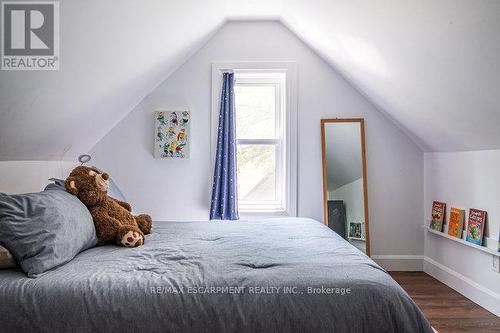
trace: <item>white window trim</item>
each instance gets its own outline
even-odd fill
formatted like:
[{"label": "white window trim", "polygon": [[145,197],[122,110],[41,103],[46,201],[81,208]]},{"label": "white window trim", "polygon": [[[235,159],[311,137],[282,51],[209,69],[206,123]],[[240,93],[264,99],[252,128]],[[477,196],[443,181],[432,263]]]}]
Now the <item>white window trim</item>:
[{"label": "white window trim", "polygon": [[286,197],[288,182],[282,180],[287,173],[285,162],[287,154],[286,147],[286,130],[283,126],[286,121],[286,72],[282,71],[270,72],[267,73],[262,71],[257,72],[253,71],[245,71],[243,72],[236,72],[235,85],[243,85],[247,84],[252,86],[261,85],[266,86],[273,85],[276,92],[276,105],[277,109],[276,130],[278,137],[273,139],[237,139],[237,144],[271,144],[276,146],[276,152],[275,161],[277,162],[275,171],[277,192],[281,194],[278,200],[272,201],[265,201],[239,202],[240,212],[243,214],[259,214],[263,212],[281,214],[286,213],[286,208],[285,204],[289,201]]},{"label": "white window trim", "polygon": [[286,78],[285,123],[286,127],[284,140],[286,147],[285,152],[286,174],[286,184],[283,184],[286,189],[283,194],[286,198],[286,206],[284,211],[278,212],[274,211],[244,212],[239,213],[241,218],[267,217],[270,216],[297,216],[297,113],[297,91],[296,87],[297,69],[296,63],[291,61],[285,62],[216,62],[212,64],[212,99],[211,122],[211,173],[209,176],[209,191],[211,196],[213,177],[213,172],[215,164],[215,156],[221,87],[222,83],[222,76],[223,72],[247,72],[248,76],[252,72],[286,73]]}]

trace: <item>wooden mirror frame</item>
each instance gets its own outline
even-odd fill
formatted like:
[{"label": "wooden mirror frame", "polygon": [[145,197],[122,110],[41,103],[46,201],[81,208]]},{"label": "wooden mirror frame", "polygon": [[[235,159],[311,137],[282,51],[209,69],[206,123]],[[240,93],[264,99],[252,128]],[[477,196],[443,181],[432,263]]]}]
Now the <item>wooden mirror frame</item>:
[{"label": "wooden mirror frame", "polygon": [[366,162],[365,140],[364,119],[362,118],[336,118],[334,119],[321,119],[321,130],[322,152],[322,164],[323,186],[323,195],[324,217],[324,224],[328,226],[328,199],[327,186],[326,153],[325,130],[325,124],[330,123],[359,123],[360,127],[361,139],[362,167],[363,185],[364,207],[365,222],[366,254],[370,257],[370,243],[369,224],[368,201],[367,181]]}]

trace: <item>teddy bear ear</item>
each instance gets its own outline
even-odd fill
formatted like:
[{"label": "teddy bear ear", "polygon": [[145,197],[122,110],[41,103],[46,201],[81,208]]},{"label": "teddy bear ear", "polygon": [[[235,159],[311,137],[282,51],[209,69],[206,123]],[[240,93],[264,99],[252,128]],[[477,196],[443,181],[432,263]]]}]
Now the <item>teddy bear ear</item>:
[{"label": "teddy bear ear", "polygon": [[70,193],[74,195],[76,195],[78,191],[77,187],[76,187],[74,178],[72,177],[70,177],[66,179],[65,184],[66,190]]}]

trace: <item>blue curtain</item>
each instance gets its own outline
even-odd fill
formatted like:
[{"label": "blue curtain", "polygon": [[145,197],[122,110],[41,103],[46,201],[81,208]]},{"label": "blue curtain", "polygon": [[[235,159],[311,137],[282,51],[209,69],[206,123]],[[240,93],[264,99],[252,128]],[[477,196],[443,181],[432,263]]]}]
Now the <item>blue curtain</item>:
[{"label": "blue curtain", "polygon": [[210,215],[210,220],[239,220],[238,212],[236,166],[236,135],[234,105],[234,73],[223,73],[223,83],[220,104],[218,132],[215,167],[211,202]]}]

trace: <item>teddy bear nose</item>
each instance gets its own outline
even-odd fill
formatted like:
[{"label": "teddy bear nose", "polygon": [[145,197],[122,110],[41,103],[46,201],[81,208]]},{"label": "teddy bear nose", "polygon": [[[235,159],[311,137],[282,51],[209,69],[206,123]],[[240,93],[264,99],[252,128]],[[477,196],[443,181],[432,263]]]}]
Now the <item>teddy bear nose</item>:
[{"label": "teddy bear nose", "polygon": [[102,179],[107,180],[109,179],[109,175],[106,173],[104,173],[101,175]]}]

